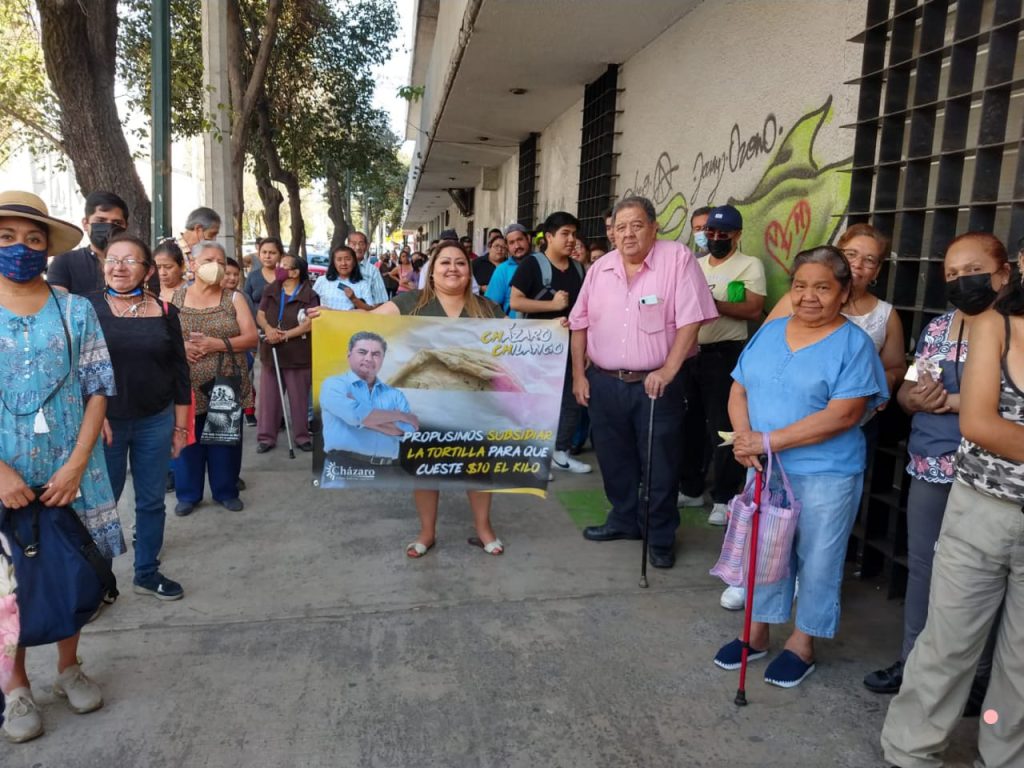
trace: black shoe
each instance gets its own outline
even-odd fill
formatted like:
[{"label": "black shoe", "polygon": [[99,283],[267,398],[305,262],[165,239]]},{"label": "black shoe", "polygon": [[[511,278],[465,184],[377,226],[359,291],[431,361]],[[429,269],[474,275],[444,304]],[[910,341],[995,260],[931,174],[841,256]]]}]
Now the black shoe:
[{"label": "black shoe", "polygon": [[256,450],[257,454],[262,454],[272,450],[275,446],[271,444],[265,443],[258,443]]},{"label": "black shoe", "polygon": [[894,694],[899,692],[902,684],[904,661],[898,661],[887,668],[874,671],[864,677],[863,684],[870,691],[881,694]]},{"label": "black shoe", "polygon": [[649,562],[653,567],[667,569],[674,567],[675,561],[675,555],[674,551],[671,547],[665,548],[657,547],[649,547]]},{"label": "black shoe", "polygon": [[306,452],[312,452],[314,449],[312,442],[306,442],[304,443],[299,443],[297,446],[301,451]]},{"label": "black shoe", "polygon": [[244,508],[244,504],[237,496],[236,498],[223,500],[218,503],[225,509],[231,511],[242,511]]},{"label": "black shoe", "polygon": [[251,427],[257,427],[257,422],[256,417],[250,414],[245,416],[245,420],[247,425]]},{"label": "black shoe", "polygon": [[134,579],[133,584],[133,593],[143,595],[149,595],[163,601],[174,601],[182,598],[184,593],[181,585],[158,572],[144,579]]},{"label": "black shoe", "polygon": [[172,472],[168,472],[166,482],[165,489],[165,493],[174,493],[175,487],[174,476]]},{"label": "black shoe", "polygon": [[591,526],[584,528],[583,533],[584,538],[593,541],[607,541],[624,539],[633,540],[640,540],[642,537],[639,531],[633,532],[618,530],[606,524],[601,526]]},{"label": "black shoe", "polygon": [[247,487],[245,481],[240,477],[236,482],[236,489],[240,492],[246,490]]},{"label": "black shoe", "polygon": [[175,515],[182,517],[190,515],[194,510],[195,506],[193,503],[183,502],[178,502],[174,510]]}]

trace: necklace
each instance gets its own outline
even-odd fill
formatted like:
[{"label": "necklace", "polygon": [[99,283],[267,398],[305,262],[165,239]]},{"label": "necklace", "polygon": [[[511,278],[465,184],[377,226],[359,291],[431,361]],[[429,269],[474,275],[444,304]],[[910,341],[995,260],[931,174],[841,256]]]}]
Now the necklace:
[{"label": "necklace", "polygon": [[[106,293],[104,298],[117,318],[122,318],[129,317],[136,318],[140,316],[141,309],[141,316],[145,316],[148,309],[149,299],[144,293],[142,300],[138,302],[128,302],[127,306],[120,309],[114,304],[115,298],[110,293]],[[123,297],[118,296],[117,298],[123,300]]]}]

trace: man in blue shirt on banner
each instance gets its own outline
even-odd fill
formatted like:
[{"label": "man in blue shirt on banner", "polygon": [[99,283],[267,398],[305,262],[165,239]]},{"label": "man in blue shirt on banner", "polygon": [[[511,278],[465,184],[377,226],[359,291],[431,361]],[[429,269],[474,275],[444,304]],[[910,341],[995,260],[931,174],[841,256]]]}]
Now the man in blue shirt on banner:
[{"label": "man in blue shirt on banner", "polygon": [[326,487],[344,487],[344,477],[375,477],[380,469],[398,464],[400,442],[404,433],[418,431],[419,424],[404,394],[377,378],[387,349],[387,342],[377,333],[362,331],[354,334],[349,341],[349,373],[328,378],[323,383],[320,394],[323,428],[325,458],[322,485]]}]

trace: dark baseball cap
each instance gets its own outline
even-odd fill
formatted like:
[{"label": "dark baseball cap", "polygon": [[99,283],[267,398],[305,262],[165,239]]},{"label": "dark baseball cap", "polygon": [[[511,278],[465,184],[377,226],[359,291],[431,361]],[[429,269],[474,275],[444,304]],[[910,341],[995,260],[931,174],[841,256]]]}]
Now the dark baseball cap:
[{"label": "dark baseball cap", "polygon": [[709,215],[705,228],[721,231],[740,231],[743,227],[743,223],[742,216],[736,208],[730,205],[723,205],[714,208]]},{"label": "dark baseball cap", "polygon": [[451,240],[458,241],[459,237],[455,229],[446,229],[439,234],[439,240]]}]

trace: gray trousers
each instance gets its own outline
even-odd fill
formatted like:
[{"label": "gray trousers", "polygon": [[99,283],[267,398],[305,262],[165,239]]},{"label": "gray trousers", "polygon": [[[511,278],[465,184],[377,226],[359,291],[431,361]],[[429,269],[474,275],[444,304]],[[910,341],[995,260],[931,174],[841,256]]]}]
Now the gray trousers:
[{"label": "gray trousers", "polygon": [[[952,483],[933,483],[912,477],[907,504],[908,545],[908,575],[904,611],[904,631],[901,659],[905,662],[925,624],[928,613],[929,595],[936,544],[938,540]],[[978,665],[976,676],[985,679],[990,675],[993,655],[999,622],[997,618]]]}]

